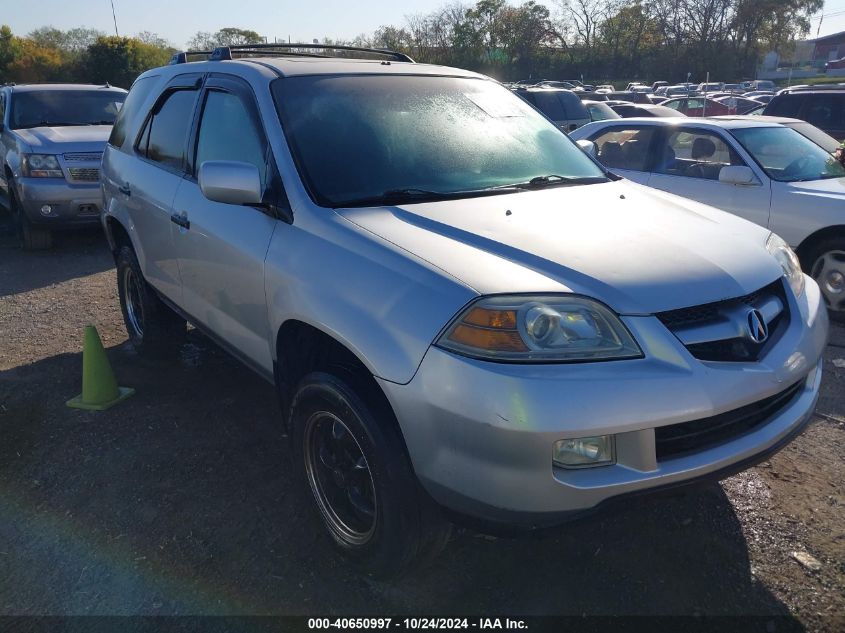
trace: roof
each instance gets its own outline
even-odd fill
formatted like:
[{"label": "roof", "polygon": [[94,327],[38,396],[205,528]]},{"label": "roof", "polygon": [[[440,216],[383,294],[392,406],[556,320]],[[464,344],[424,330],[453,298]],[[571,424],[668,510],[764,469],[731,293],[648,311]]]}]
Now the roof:
[{"label": "roof", "polygon": [[113,91],[126,93],[124,89],[108,85],[98,84],[77,84],[43,83],[41,84],[17,84],[8,86],[15,92],[26,92],[43,91],[47,90],[52,91],[96,90]]},{"label": "roof", "polygon": [[230,71],[237,67],[255,69],[261,68],[270,69],[280,76],[290,77],[297,76],[352,74],[455,76],[460,77],[489,79],[489,77],[465,70],[451,67],[386,60],[355,59],[332,57],[260,56],[262,57],[240,57],[232,60],[212,61],[200,61],[169,65],[156,70],[172,69],[176,75],[186,72],[206,72],[219,71],[224,68]]},{"label": "roof", "polygon": [[815,44],[827,42],[828,40],[845,39],[845,31],[842,31],[814,39],[806,40],[806,42]]}]

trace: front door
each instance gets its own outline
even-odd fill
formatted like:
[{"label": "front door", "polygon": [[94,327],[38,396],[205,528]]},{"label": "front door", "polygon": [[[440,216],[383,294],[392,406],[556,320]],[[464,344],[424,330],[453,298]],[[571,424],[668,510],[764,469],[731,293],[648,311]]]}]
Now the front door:
[{"label": "front door", "polygon": [[768,179],[749,185],[737,185],[720,182],[719,175],[724,166],[747,166],[745,162],[722,135],[715,131],[691,127],[667,128],[665,139],[660,150],[661,155],[648,181],[649,186],[700,202],[735,214],[765,227],[769,224],[771,193]]},{"label": "front door", "polygon": [[172,209],[183,224],[175,229],[174,240],[178,252],[183,291],[183,305],[188,314],[254,366],[271,373],[272,369],[267,301],[264,288],[264,261],[277,221],[272,212],[264,208],[212,202],[203,196],[197,178],[202,162],[222,160],[248,162],[258,166],[263,187],[269,191],[274,172],[268,144],[252,93],[246,84],[234,78],[211,76],[203,91],[200,117],[193,149],[191,173],[185,178],[176,195]]}]

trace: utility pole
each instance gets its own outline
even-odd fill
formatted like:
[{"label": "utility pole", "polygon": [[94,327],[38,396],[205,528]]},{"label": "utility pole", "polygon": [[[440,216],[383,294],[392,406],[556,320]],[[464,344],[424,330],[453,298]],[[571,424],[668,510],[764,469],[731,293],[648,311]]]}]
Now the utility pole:
[{"label": "utility pole", "polygon": [[113,17],[115,32],[116,36],[119,37],[119,34],[117,25],[115,9],[114,4],[114,0],[109,0],[111,1],[111,5]]}]

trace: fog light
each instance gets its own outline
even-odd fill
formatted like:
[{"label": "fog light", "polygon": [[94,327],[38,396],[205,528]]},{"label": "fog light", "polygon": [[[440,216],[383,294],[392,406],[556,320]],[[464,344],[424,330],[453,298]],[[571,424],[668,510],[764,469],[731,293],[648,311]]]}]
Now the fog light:
[{"label": "fog light", "polygon": [[48,216],[52,213],[52,209],[51,205],[46,205],[45,203],[40,209],[40,213],[44,216]]},{"label": "fog light", "polygon": [[612,435],[597,436],[563,440],[557,441],[554,446],[553,460],[556,465],[566,468],[571,468],[595,466],[611,464],[615,461]]}]

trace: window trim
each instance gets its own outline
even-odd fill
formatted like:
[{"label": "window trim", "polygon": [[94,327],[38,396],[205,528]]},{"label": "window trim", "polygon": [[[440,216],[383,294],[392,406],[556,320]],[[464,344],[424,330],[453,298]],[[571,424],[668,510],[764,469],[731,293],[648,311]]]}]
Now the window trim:
[{"label": "window trim", "polygon": [[[195,127],[200,93],[207,75],[203,73],[189,73],[176,76],[167,83],[152,103],[137,131],[131,147],[135,157],[147,163],[155,166],[165,171],[178,175],[185,175],[187,151],[189,147],[187,143],[192,129]],[[142,152],[139,147],[142,138],[152,117],[156,114],[162,104],[174,93],[181,91],[194,91],[196,94],[190,122],[189,122],[183,148],[184,152],[181,166],[178,167],[150,159],[146,154],[146,150]]]}]

